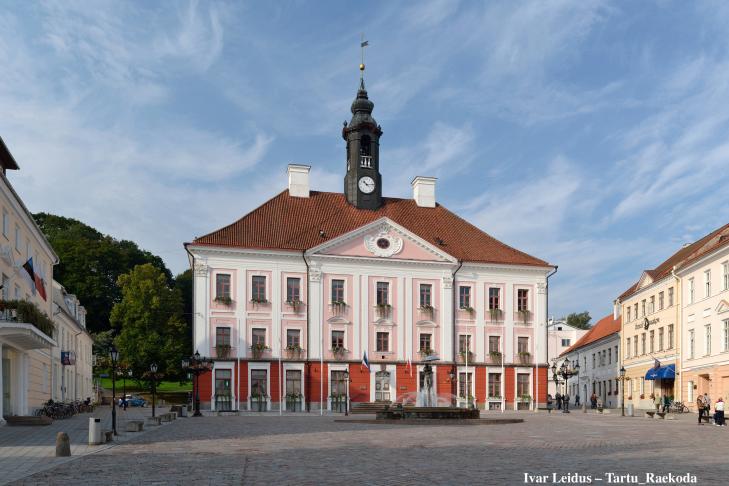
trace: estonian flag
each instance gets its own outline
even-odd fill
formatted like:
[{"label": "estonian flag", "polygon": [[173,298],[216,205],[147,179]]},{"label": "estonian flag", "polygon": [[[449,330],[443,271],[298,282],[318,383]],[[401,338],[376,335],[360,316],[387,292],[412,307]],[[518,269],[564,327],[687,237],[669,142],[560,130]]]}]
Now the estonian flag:
[{"label": "estonian flag", "polygon": [[35,294],[37,285],[36,282],[36,275],[34,271],[32,257],[30,257],[22,266],[25,270],[27,274],[28,282],[29,285],[34,296]]},{"label": "estonian flag", "polygon": [[360,370],[362,366],[366,367],[370,372],[370,365],[367,356],[367,352],[365,351],[364,350]]}]

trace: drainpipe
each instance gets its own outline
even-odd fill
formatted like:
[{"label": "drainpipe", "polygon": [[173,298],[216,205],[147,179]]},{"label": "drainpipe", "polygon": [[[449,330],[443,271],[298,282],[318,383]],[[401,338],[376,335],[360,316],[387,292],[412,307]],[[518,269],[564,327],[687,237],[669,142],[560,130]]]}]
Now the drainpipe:
[{"label": "drainpipe", "polygon": [[310,412],[310,368],[311,366],[309,358],[309,354],[310,346],[309,342],[310,326],[310,306],[309,295],[310,297],[309,289],[310,285],[309,280],[309,265],[305,255],[306,250],[302,250],[302,255],[306,268],[306,347],[306,388],[305,386],[306,394],[306,399],[305,403],[306,413]]},{"label": "drainpipe", "polygon": [[[680,397],[680,401],[683,402],[683,371],[682,367],[683,363],[682,357],[683,353],[683,344],[681,341],[683,323],[681,319],[681,299],[680,295],[682,295],[681,280],[675,273],[677,266],[674,265],[671,271],[671,274],[674,278],[676,282],[676,329],[674,335],[675,342],[678,348],[678,355],[677,364],[679,379],[679,387],[678,394],[674,394],[674,400],[676,396]],[[680,319],[682,324],[679,326]]]},{"label": "drainpipe", "polygon": [[451,383],[451,388],[452,396],[451,401],[454,408],[457,404],[456,402],[457,390],[456,385],[458,376],[456,363],[457,347],[457,334],[456,327],[457,305],[457,296],[456,275],[463,265],[463,260],[458,260],[459,265],[452,274],[452,312],[453,356],[453,360],[452,371],[454,378]]}]

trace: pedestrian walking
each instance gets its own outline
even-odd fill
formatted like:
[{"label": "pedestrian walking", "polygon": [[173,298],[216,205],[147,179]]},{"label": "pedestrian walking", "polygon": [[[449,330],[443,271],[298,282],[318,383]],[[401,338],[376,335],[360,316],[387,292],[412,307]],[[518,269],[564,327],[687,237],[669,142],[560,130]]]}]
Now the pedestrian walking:
[{"label": "pedestrian walking", "polygon": [[591,409],[596,409],[597,407],[597,397],[594,391],[590,398],[591,404]]},{"label": "pedestrian walking", "polygon": [[578,392],[575,397],[575,407],[579,407],[580,405],[580,396]]},{"label": "pedestrian walking", "polygon": [[570,398],[568,394],[565,394],[563,397],[563,403],[564,409],[565,411],[569,411],[569,402]]},{"label": "pedestrian walking", "polygon": [[562,408],[562,395],[558,392],[557,392],[555,397],[557,406],[557,410],[561,410]]},{"label": "pedestrian walking", "polygon": [[548,394],[547,397],[547,408],[549,413],[551,413],[553,404],[553,398],[551,394]]},{"label": "pedestrian walking", "polygon": [[701,425],[703,416],[704,416],[705,410],[703,398],[700,394],[697,398],[696,403],[697,408],[698,412],[698,424]]},{"label": "pedestrian walking", "polygon": [[655,394],[654,399],[654,404],[656,409],[656,413],[660,412],[660,409],[662,401],[660,396],[659,394]]},{"label": "pedestrian walking", "polygon": [[663,412],[666,413],[669,411],[670,407],[670,398],[666,393],[663,398]]},{"label": "pedestrian walking", "polygon": [[720,397],[715,404],[715,418],[714,416],[715,425],[720,426],[726,426],[724,414],[724,400]]}]

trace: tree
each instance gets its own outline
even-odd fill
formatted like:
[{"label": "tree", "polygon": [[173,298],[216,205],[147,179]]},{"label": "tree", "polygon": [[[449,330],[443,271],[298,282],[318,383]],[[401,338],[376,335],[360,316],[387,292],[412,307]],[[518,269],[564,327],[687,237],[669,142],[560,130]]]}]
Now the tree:
[{"label": "tree", "polygon": [[588,329],[591,327],[590,323],[591,317],[588,311],[586,311],[579,313],[573,313],[569,314],[566,318],[566,324],[579,329]]},{"label": "tree", "polygon": [[166,274],[150,263],[135,266],[132,271],[119,277],[118,284],[121,290],[122,298],[112,309],[110,321],[113,329],[117,330],[118,334],[114,341],[123,361],[128,364],[135,377],[146,376],[151,363],[157,363],[159,372],[167,378],[181,377],[180,360],[189,351],[185,346],[185,323],[182,316],[183,305],[179,290],[170,286]]},{"label": "tree", "polygon": [[174,287],[179,290],[183,304],[183,317],[186,325],[185,344],[187,350],[192,354],[193,311],[193,277],[191,269],[187,269],[175,277],[174,282]]},{"label": "tree", "polygon": [[59,257],[60,262],[54,269],[54,278],[65,286],[68,291],[76,295],[87,310],[87,328],[92,332],[109,330],[109,317],[113,305],[121,300],[121,292],[117,282],[120,275],[127,273],[137,265],[150,263],[164,274],[167,282],[172,283],[172,276],[161,258],[141,249],[133,242],[125,240],[116,240],[77,220],[45,213],[36,213],[34,218]]}]

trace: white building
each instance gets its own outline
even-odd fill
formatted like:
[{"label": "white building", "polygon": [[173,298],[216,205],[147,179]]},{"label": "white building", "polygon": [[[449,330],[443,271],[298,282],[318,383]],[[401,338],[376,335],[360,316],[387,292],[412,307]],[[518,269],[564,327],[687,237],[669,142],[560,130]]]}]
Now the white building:
[{"label": "white building", "polygon": [[[554,320],[550,319],[548,326],[548,334],[547,338],[548,346],[548,358],[550,363],[554,363],[563,352],[572,346],[589,331],[586,329],[581,329],[568,325],[564,319]],[[553,380],[549,380],[548,393],[554,397],[556,393],[556,385]]]},{"label": "white building", "polygon": [[[590,397],[593,393],[601,399],[604,407],[609,408],[619,407],[621,403],[619,372],[621,366],[619,350],[620,342],[621,321],[616,309],[615,314],[608,315],[599,321],[580,339],[560,356],[557,364],[558,368],[566,358],[571,364],[571,369],[579,362],[579,374],[567,381],[567,389],[571,404],[575,404],[575,397],[579,394],[581,403],[586,403],[590,407]],[[559,393],[564,393],[565,389],[562,385]]]}]

